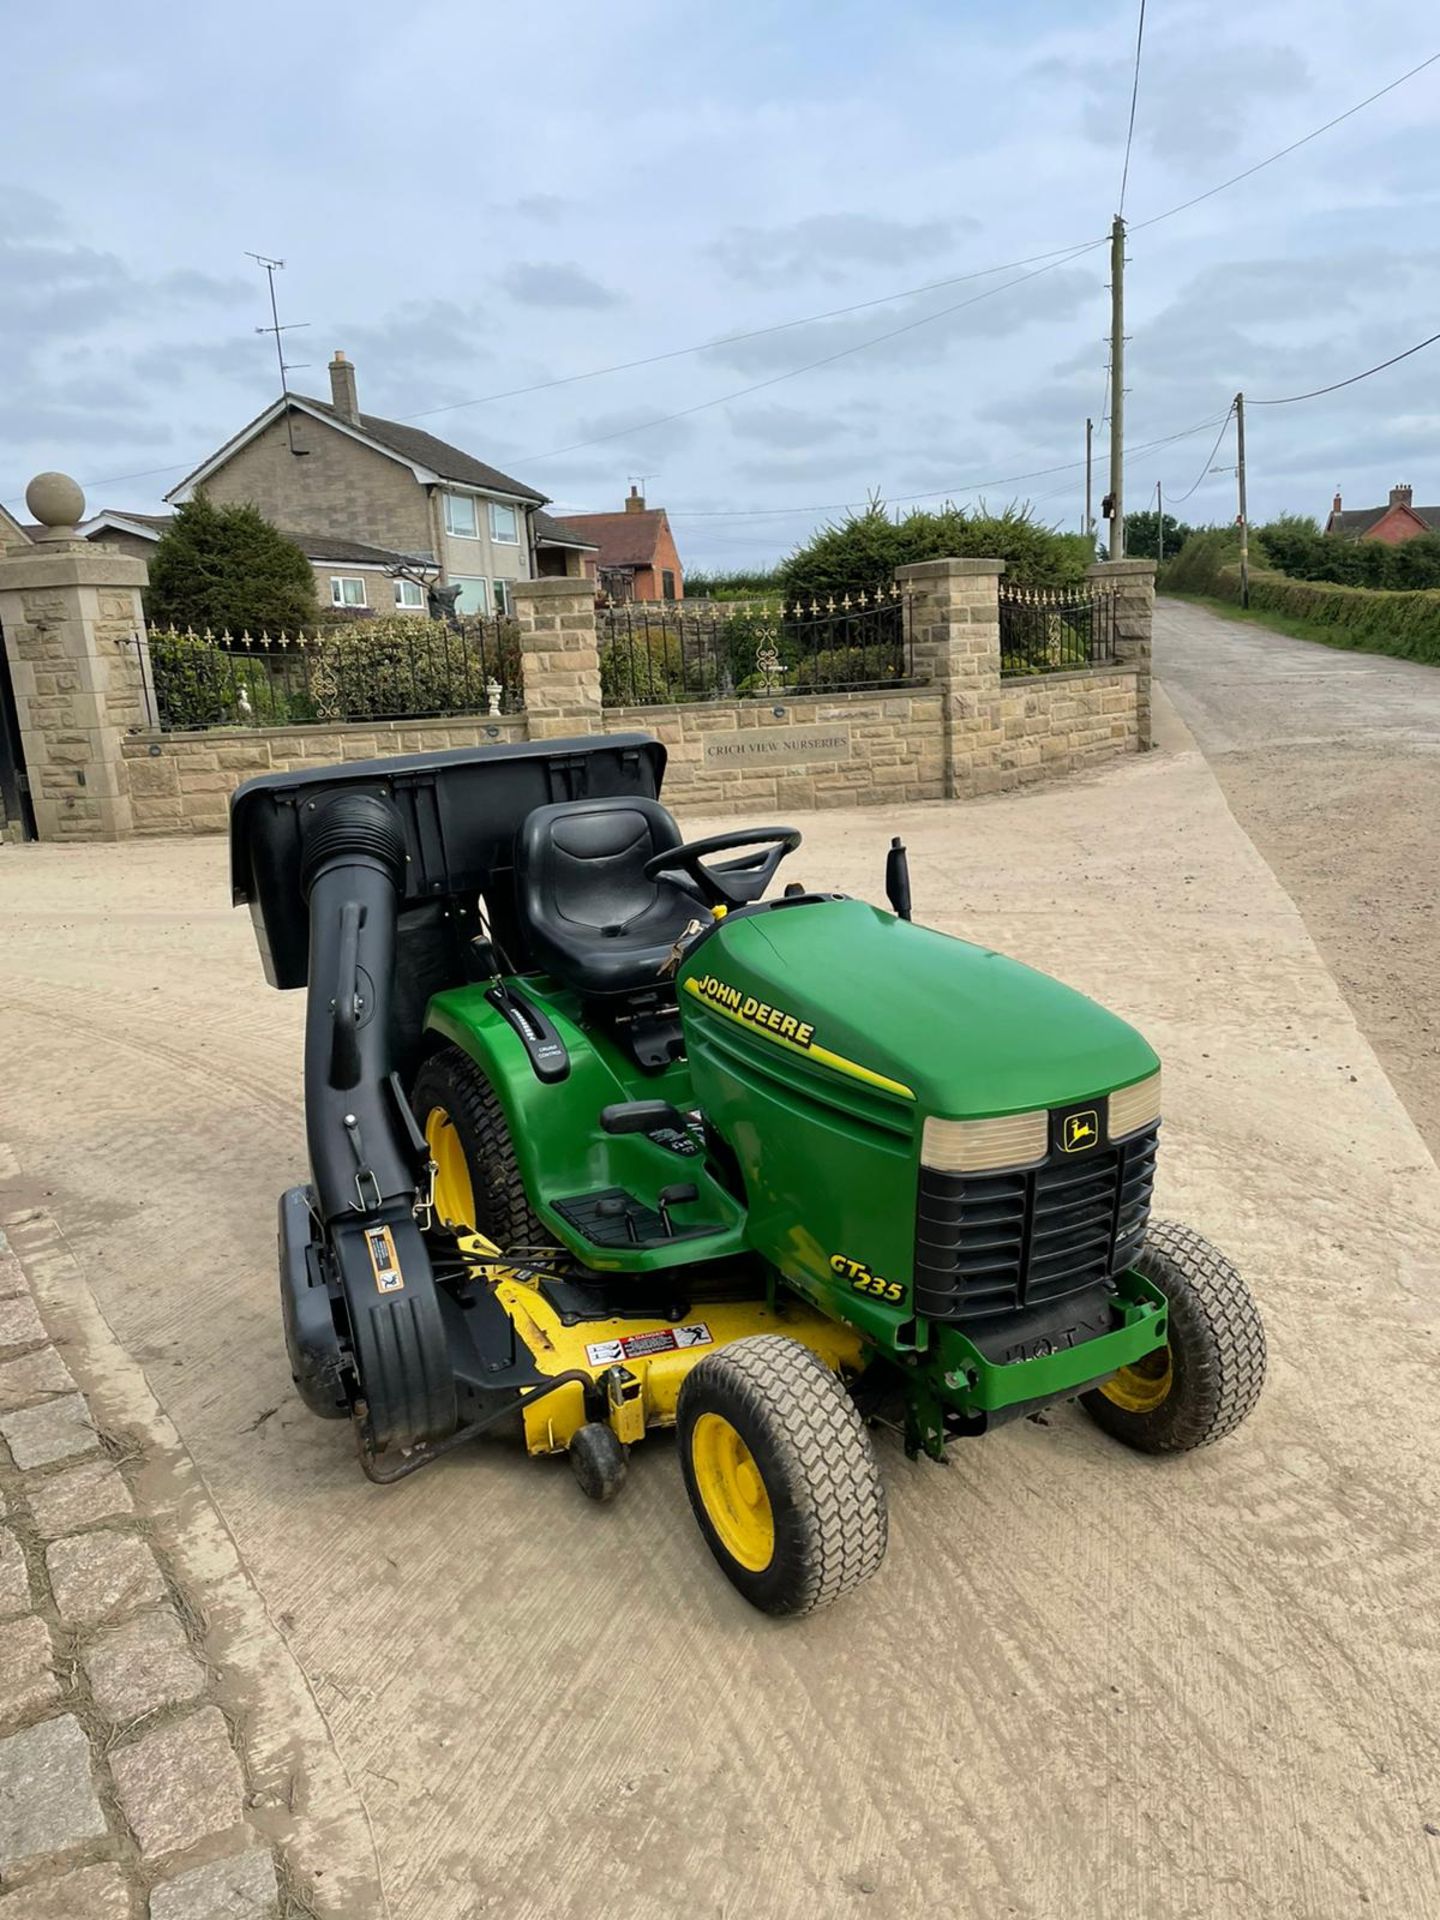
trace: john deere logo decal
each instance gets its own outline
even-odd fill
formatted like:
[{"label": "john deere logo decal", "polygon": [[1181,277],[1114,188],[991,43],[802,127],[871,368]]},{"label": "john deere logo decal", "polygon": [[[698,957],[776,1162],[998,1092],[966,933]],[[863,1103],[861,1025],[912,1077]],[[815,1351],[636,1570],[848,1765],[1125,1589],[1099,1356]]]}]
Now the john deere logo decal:
[{"label": "john deere logo decal", "polygon": [[1073,1153],[1094,1146],[1098,1141],[1098,1113],[1094,1110],[1087,1110],[1066,1116],[1063,1125],[1061,1146],[1064,1152]]}]

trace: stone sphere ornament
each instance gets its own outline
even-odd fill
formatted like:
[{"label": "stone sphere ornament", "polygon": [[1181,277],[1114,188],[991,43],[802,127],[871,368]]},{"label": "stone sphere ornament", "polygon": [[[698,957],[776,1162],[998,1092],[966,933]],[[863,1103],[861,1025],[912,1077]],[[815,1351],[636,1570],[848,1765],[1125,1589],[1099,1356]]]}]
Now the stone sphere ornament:
[{"label": "stone sphere ornament", "polygon": [[30,512],[41,526],[50,531],[63,531],[71,529],[84,517],[85,497],[78,483],[71,477],[61,472],[47,471],[34,476],[26,490],[26,503]]}]

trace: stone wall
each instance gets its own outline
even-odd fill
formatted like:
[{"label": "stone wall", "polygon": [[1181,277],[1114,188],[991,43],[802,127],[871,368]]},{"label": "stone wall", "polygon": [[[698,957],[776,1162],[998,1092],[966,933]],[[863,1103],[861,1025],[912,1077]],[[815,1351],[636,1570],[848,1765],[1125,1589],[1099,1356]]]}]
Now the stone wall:
[{"label": "stone wall", "polygon": [[998,715],[1001,738],[994,751],[997,788],[1009,788],[1082,770],[1119,753],[1134,752],[1140,744],[1136,673],[1131,667],[1039,675],[1002,681]]},{"label": "stone wall", "polygon": [[259,775],[395,754],[440,752],[452,748],[500,744],[529,737],[524,715],[488,719],[479,717],[393,723],[375,722],[283,728],[134,734],[124,742],[134,833],[143,835],[224,832],[228,825],[228,796],[235,787]]}]

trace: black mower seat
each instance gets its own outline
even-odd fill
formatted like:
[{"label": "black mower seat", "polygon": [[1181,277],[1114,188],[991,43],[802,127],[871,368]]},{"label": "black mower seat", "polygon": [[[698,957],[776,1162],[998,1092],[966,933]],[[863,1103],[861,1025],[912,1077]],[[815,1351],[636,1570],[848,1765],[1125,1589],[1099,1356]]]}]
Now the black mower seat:
[{"label": "black mower seat", "polygon": [[661,965],[698,910],[678,889],[645,879],[642,868],[653,854],[681,845],[681,836],[670,813],[654,799],[637,796],[563,802],[540,807],[528,814],[519,831],[516,850],[517,906],[536,960],[558,980],[587,997],[617,996],[658,985]]}]

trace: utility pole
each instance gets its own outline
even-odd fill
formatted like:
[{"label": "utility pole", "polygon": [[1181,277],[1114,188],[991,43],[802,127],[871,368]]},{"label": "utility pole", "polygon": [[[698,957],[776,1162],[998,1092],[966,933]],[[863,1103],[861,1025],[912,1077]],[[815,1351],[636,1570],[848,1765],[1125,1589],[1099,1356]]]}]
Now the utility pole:
[{"label": "utility pole", "polygon": [[1248,521],[1246,483],[1245,421],[1243,391],[1235,396],[1235,408],[1237,431],[1237,461],[1238,521],[1240,533],[1240,583],[1242,608],[1248,608],[1249,580],[1248,549]]},{"label": "utility pole", "polygon": [[1088,416],[1085,422],[1085,482],[1083,531],[1087,537],[1093,537],[1094,523],[1092,506],[1093,434],[1093,421]]},{"label": "utility pole", "polygon": [[1109,558],[1114,561],[1125,558],[1125,533],[1123,492],[1124,380],[1124,294],[1123,290],[1125,234],[1124,218],[1117,214],[1112,226],[1111,265],[1112,323],[1111,328],[1110,486],[1109,495],[1111,504]]},{"label": "utility pole", "polygon": [[1156,487],[1157,517],[1157,567],[1164,563],[1164,517],[1162,483],[1157,480]]}]

